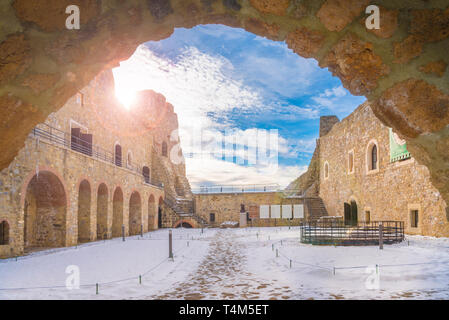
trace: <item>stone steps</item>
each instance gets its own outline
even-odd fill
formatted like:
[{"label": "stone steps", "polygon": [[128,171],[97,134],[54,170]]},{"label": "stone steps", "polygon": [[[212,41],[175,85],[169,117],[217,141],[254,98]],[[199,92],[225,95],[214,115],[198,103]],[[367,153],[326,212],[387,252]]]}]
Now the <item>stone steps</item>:
[{"label": "stone steps", "polygon": [[312,220],[317,220],[322,217],[324,216],[328,216],[328,214],[326,208],[322,199],[320,198],[314,198],[308,200],[309,219]]}]

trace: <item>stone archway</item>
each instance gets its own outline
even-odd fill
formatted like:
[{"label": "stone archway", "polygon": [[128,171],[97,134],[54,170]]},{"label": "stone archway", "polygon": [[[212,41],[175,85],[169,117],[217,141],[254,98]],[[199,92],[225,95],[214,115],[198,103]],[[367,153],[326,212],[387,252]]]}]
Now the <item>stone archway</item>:
[{"label": "stone archway", "polygon": [[[199,24],[220,24],[241,28],[276,41],[285,41],[293,51],[304,57],[318,59],[320,67],[327,68],[341,79],[344,86],[354,95],[364,95],[371,101],[374,113],[385,124],[393,128],[400,137],[406,139],[409,150],[418,161],[429,168],[433,184],[449,203],[449,186],[447,152],[449,141],[449,89],[447,73],[449,41],[449,5],[443,1],[422,1],[406,0],[395,2],[380,0],[375,2],[380,8],[381,30],[370,30],[365,27],[366,10],[371,0],[247,0],[198,1],[188,0],[160,0],[116,1],[103,8],[100,1],[87,0],[80,3],[81,30],[67,30],[65,8],[73,3],[69,0],[48,1],[30,0],[16,0],[4,5],[0,18],[8,23],[0,39],[0,106],[3,111],[0,120],[0,136],[9,138],[0,140],[0,168],[6,168],[17,153],[32,128],[61,106],[100,72],[128,58],[139,44],[169,37],[176,26],[190,28]],[[42,60],[52,68],[42,68]]]},{"label": "stone archway", "polygon": [[196,228],[196,224],[194,220],[188,218],[186,219],[179,220],[173,224],[173,228]]},{"label": "stone archway", "polygon": [[112,232],[112,237],[118,237],[122,236],[123,216],[123,192],[121,188],[117,187],[114,192],[113,197],[113,211]]},{"label": "stone archway", "polygon": [[142,226],[142,216],[141,199],[140,194],[136,191],[134,191],[131,195],[129,202],[129,234],[131,235],[135,235],[140,234]]},{"label": "stone archway", "polygon": [[86,242],[90,241],[91,217],[91,189],[90,184],[87,180],[83,180],[79,185],[78,196],[78,217],[77,221],[78,227],[78,243]]},{"label": "stone archway", "polygon": [[24,248],[29,250],[38,247],[47,248],[66,246],[66,232],[67,196],[64,186],[60,179],[54,173],[47,171],[41,171],[34,176],[27,185],[24,203]]},{"label": "stone archway", "polygon": [[97,240],[106,239],[109,237],[108,232],[108,190],[107,185],[103,183],[99,185],[97,192]]}]

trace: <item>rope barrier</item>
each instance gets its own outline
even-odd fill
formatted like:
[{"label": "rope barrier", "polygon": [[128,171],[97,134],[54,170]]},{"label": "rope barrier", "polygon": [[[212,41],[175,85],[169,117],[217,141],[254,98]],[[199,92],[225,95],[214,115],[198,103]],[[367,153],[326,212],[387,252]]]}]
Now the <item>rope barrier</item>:
[{"label": "rope barrier", "polygon": [[[288,260],[297,264],[308,266],[316,268],[323,269],[333,272],[335,272],[335,270],[356,269],[361,269],[371,267],[372,265],[355,266],[339,267],[335,267],[331,268],[318,265],[311,264],[299,261],[292,259],[286,255],[277,248],[277,252],[278,252],[280,256]],[[448,262],[449,261],[445,261],[441,262],[426,262],[418,263],[396,264],[384,264],[386,265],[379,264],[375,265],[380,268],[397,267],[411,266],[426,265],[434,265],[447,264]],[[272,244],[274,245],[276,242]]]},{"label": "rope barrier", "polygon": [[[165,258],[157,264],[138,276],[137,276],[104,282],[99,282],[91,284],[85,284],[78,286],[81,288],[86,288],[102,286],[107,286],[113,284],[124,282],[132,280],[139,279],[140,275],[142,278],[159,267],[165,262],[169,261],[169,258]],[[66,290],[67,286],[40,286],[36,287],[28,287],[6,288],[0,288],[0,291],[10,291],[31,290],[55,289],[60,289],[62,288]],[[175,257],[180,251],[182,251],[186,249],[183,247],[174,252]],[[168,240],[167,238],[163,240]]]}]

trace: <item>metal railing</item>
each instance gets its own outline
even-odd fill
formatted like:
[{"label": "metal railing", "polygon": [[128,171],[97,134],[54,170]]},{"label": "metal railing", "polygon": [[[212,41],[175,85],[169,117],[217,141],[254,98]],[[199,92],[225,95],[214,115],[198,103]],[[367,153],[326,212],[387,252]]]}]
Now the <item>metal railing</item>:
[{"label": "metal railing", "polygon": [[380,230],[379,225],[382,224],[382,235],[383,243],[388,244],[397,243],[404,240],[404,222],[400,221],[382,221],[360,222],[352,226],[346,224],[341,220],[330,220],[328,221],[324,220],[314,221],[308,221],[303,223],[300,228],[301,234],[301,242],[304,243],[319,245],[378,245],[380,240]]},{"label": "metal railing", "polygon": [[71,134],[51,126],[45,123],[36,126],[31,132],[32,136],[46,141],[52,144],[75,151],[98,160],[113,164],[119,167],[122,167],[127,169],[142,176],[145,184],[158,187],[163,187],[162,184],[157,184],[150,181],[149,176],[143,173],[143,167],[140,166],[131,162],[125,161],[118,155],[118,159],[115,154],[97,145],[91,143]]},{"label": "metal railing", "polygon": [[252,185],[229,185],[207,186],[200,186],[200,188],[193,189],[192,192],[196,194],[231,193],[246,193],[269,192],[278,192],[282,190],[278,184],[258,185],[254,184]]}]

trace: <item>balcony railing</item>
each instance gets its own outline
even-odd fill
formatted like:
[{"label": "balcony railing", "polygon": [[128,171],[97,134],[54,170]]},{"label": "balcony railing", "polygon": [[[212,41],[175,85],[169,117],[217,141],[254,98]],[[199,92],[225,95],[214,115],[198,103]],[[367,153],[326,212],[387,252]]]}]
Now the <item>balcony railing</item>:
[{"label": "balcony railing", "polygon": [[99,146],[63,131],[44,123],[38,125],[32,130],[31,135],[36,138],[44,140],[52,144],[60,146],[99,160],[116,165],[120,162],[121,166],[129,170],[142,176],[144,183],[150,185],[158,187],[162,187],[164,185],[150,182],[149,171],[144,172],[142,167],[129,161],[125,164],[121,157],[117,158],[115,154]]},{"label": "balcony railing", "polygon": [[200,186],[200,188],[194,189],[191,191],[196,194],[203,194],[226,193],[248,193],[271,192],[278,192],[282,190],[278,184],[270,184],[268,185],[229,185],[207,186]]}]

